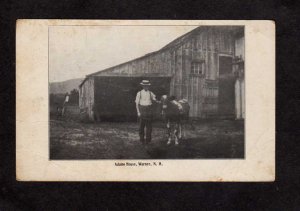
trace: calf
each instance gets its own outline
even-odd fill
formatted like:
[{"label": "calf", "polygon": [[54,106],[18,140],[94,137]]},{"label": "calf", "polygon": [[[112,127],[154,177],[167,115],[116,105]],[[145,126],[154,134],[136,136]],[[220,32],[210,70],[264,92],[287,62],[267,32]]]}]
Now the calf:
[{"label": "calf", "polygon": [[161,96],[162,114],[164,118],[166,121],[168,131],[167,136],[168,134],[168,140],[167,145],[171,144],[172,139],[172,135],[174,135],[175,145],[179,144],[178,140],[182,139],[182,132],[185,133],[184,126],[183,122],[187,120],[188,120],[190,107],[187,101],[188,100],[183,99],[178,101],[177,102],[174,96],[169,97],[166,95]]}]

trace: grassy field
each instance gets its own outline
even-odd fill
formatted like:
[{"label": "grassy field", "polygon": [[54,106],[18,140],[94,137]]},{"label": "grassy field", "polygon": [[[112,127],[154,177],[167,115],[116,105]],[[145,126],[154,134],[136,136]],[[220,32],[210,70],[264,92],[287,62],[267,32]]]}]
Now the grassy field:
[{"label": "grassy field", "polygon": [[187,125],[185,137],[178,146],[173,145],[169,146],[165,145],[167,141],[166,136],[165,125],[159,122],[153,124],[152,143],[146,147],[139,142],[138,129],[138,124],[133,122],[127,122],[117,123],[113,122],[93,123],[81,123],[69,121],[57,120],[50,120],[50,159],[144,159],[198,159],[221,158],[244,158],[244,123],[239,121],[219,120],[212,120],[204,122],[194,122],[194,129]]}]

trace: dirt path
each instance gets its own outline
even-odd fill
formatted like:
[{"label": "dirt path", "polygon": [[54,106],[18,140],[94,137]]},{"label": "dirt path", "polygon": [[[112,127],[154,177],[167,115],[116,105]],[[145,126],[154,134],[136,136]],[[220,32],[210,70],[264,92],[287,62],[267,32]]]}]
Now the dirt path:
[{"label": "dirt path", "polygon": [[138,129],[137,123],[109,123],[87,124],[72,122],[68,122],[54,120],[50,122],[50,159],[166,159],[170,158],[176,159],[209,158],[243,158],[244,152],[244,142],[243,123],[234,121],[212,121],[204,123],[196,123],[194,130],[188,127],[186,131],[186,135],[185,139],[181,141],[179,146],[167,146],[164,125],[160,123],[155,123],[153,127],[152,142],[149,146],[144,146],[139,142]]}]

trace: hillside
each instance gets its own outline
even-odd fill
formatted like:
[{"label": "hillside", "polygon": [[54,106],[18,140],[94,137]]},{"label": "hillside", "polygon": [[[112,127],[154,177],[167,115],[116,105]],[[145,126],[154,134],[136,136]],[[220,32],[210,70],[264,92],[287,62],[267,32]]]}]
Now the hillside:
[{"label": "hillside", "polygon": [[80,84],[83,79],[81,78],[77,79],[73,79],[61,82],[54,82],[50,83],[50,94],[54,94],[63,93],[69,92],[74,89],[78,89],[79,84]]}]

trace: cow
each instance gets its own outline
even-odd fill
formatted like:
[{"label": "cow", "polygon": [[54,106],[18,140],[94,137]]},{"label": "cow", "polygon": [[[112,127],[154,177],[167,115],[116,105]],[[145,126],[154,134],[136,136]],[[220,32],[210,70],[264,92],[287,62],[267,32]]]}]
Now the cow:
[{"label": "cow", "polygon": [[171,96],[163,95],[161,98],[162,114],[167,126],[167,132],[168,140],[167,145],[170,145],[172,141],[172,136],[174,136],[175,145],[179,145],[179,140],[183,139],[182,138],[183,133],[185,133],[184,126],[184,122],[189,120],[189,113],[190,107],[187,100],[186,99],[176,100],[175,96]]}]

